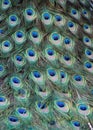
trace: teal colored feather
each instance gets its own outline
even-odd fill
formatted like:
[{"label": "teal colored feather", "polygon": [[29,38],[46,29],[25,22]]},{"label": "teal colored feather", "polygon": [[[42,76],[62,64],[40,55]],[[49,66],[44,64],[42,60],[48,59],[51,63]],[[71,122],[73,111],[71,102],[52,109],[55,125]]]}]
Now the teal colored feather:
[{"label": "teal colored feather", "polygon": [[0,130],[93,130],[93,44],[93,0],[46,0],[48,1],[40,0],[1,0],[0,3]]}]

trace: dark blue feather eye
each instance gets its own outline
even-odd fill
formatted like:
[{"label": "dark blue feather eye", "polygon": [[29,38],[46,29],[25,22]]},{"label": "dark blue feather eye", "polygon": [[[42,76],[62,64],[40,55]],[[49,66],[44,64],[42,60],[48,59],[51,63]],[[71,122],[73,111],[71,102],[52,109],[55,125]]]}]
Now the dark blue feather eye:
[{"label": "dark blue feather eye", "polygon": [[37,31],[33,31],[32,34],[33,37],[36,38],[38,37],[38,32]]},{"label": "dark blue feather eye", "polygon": [[19,89],[18,92],[20,94],[25,94],[25,90],[23,89]]},{"label": "dark blue feather eye", "polygon": [[55,40],[59,40],[59,34],[55,33],[53,34],[52,35],[52,39]]},{"label": "dark blue feather eye", "polygon": [[62,108],[65,107],[65,103],[61,101],[57,101],[56,104],[60,107]]},{"label": "dark blue feather eye", "polygon": [[27,110],[26,112],[26,109],[22,108],[19,108],[18,111],[20,114],[26,114]]},{"label": "dark blue feather eye", "polygon": [[17,31],[19,32],[16,32],[16,36],[19,38],[22,38],[23,37],[23,33],[21,31]]},{"label": "dark blue feather eye", "polygon": [[28,50],[28,55],[32,57],[35,56],[35,52],[32,50]]},{"label": "dark blue feather eye", "polygon": [[27,15],[31,16],[32,14],[33,16],[33,10],[31,9],[27,9],[26,11]]},{"label": "dark blue feather eye", "polygon": [[44,17],[45,20],[49,20],[50,18],[50,14],[48,13],[44,13],[43,17]]},{"label": "dark blue feather eye", "polygon": [[10,4],[9,3],[9,0],[5,0],[2,2],[6,5]]},{"label": "dark blue feather eye", "polygon": [[4,69],[2,65],[0,65],[0,71],[4,71],[2,70]]},{"label": "dark blue feather eye", "polygon": [[0,34],[4,34],[4,30],[2,29],[0,29]]},{"label": "dark blue feather eye", "polygon": [[23,59],[23,57],[19,55],[17,55],[16,58],[17,61],[22,61]]},{"label": "dark blue feather eye", "polygon": [[90,43],[90,40],[87,36],[86,38],[85,36],[84,41],[88,43],[89,41]]},{"label": "dark blue feather eye", "polygon": [[56,21],[61,21],[62,19],[62,17],[60,15],[56,15],[55,17]]},{"label": "dark blue feather eye", "polygon": [[18,118],[14,116],[10,116],[9,115],[8,120],[12,122],[17,122],[18,120]]},{"label": "dark blue feather eye", "polygon": [[64,41],[65,44],[70,44],[71,41],[70,38],[65,38]]},{"label": "dark blue feather eye", "polygon": [[74,8],[72,11],[72,15],[73,13],[74,15],[78,13],[77,12]]},{"label": "dark blue feather eye", "polygon": [[92,53],[89,49],[88,50],[87,49],[85,53],[90,56]]},{"label": "dark blue feather eye", "polygon": [[46,108],[46,104],[43,104],[40,102],[39,101],[38,106],[40,109],[45,109]]},{"label": "dark blue feather eye", "polygon": [[49,122],[50,125],[55,125],[57,123],[54,121],[55,120]]},{"label": "dark blue feather eye", "polygon": [[66,75],[65,72],[60,72],[61,78],[65,78]]},{"label": "dark blue feather eye", "polygon": [[69,55],[65,55],[64,58],[67,62],[68,61],[71,59]]},{"label": "dark blue feather eye", "polygon": [[93,90],[92,90],[90,92],[93,96]]},{"label": "dark blue feather eye", "polygon": [[56,74],[55,70],[49,69],[48,72],[50,76],[55,76]]},{"label": "dark blue feather eye", "polygon": [[86,16],[87,12],[86,9],[85,11],[84,9],[83,14],[85,14]]},{"label": "dark blue feather eye", "polygon": [[15,77],[12,79],[14,83],[19,84],[20,82],[19,78]]},{"label": "dark blue feather eye", "polygon": [[83,78],[79,75],[75,75],[74,78],[76,81],[81,81],[82,79]]},{"label": "dark blue feather eye", "polygon": [[15,22],[17,19],[18,18],[14,15],[13,15],[10,17],[11,21]]},{"label": "dark blue feather eye", "polygon": [[86,105],[84,104],[80,104],[79,107],[80,110],[85,111],[88,109]]},{"label": "dark blue feather eye", "polygon": [[33,73],[36,78],[40,78],[41,76],[40,72],[36,71],[33,72]]},{"label": "dark blue feather eye", "polygon": [[85,65],[86,68],[91,68],[92,66],[90,62],[86,62]]},{"label": "dark blue feather eye", "polygon": [[78,121],[74,121],[72,122],[74,126],[79,127],[80,127],[80,122]]},{"label": "dark blue feather eye", "polygon": [[54,50],[52,49],[48,49],[47,51],[48,55],[52,56],[53,54],[54,56]]},{"label": "dark blue feather eye", "polygon": [[89,26],[85,24],[84,27],[84,29],[88,29],[89,27]]},{"label": "dark blue feather eye", "polygon": [[72,28],[74,25],[74,23],[72,22],[68,22],[68,27]]},{"label": "dark blue feather eye", "polygon": [[5,100],[5,98],[4,97],[0,97],[0,102],[4,102]]},{"label": "dark blue feather eye", "polygon": [[5,41],[4,44],[5,47],[9,47],[10,46],[10,42],[9,41]]}]

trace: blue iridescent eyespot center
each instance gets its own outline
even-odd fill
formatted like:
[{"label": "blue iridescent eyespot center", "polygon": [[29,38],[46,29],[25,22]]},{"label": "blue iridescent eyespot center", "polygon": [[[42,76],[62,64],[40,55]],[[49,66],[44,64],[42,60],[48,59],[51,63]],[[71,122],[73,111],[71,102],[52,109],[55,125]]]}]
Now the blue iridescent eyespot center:
[{"label": "blue iridescent eyespot center", "polygon": [[89,28],[88,25],[84,25],[84,28],[87,29]]},{"label": "blue iridescent eyespot center", "polygon": [[11,21],[15,22],[17,19],[17,17],[12,15],[11,18],[10,16]]},{"label": "blue iridescent eyespot center", "polygon": [[22,38],[23,37],[23,33],[20,31],[19,30],[16,34],[16,35],[18,38]]},{"label": "blue iridescent eyespot center", "polygon": [[48,72],[50,76],[55,76],[56,74],[55,70],[49,69]]},{"label": "blue iridescent eyespot center", "polygon": [[33,31],[32,34],[33,37],[36,38],[38,37],[38,32],[37,31]]},{"label": "blue iridescent eyespot center", "polygon": [[65,55],[64,58],[67,62],[68,61],[71,59],[69,55]]},{"label": "blue iridescent eyespot center", "polygon": [[73,125],[77,127],[80,127],[80,122],[78,121],[73,121]]},{"label": "blue iridescent eyespot center", "polygon": [[28,55],[32,57],[35,56],[35,52],[32,50],[28,50]]},{"label": "blue iridescent eyespot center", "polygon": [[56,104],[60,107],[62,108],[65,107],[65,103],[61,101],[57,101]]},{"label": "blue iridescent eyespot center", "polygon": [[2,29],[0,29],[0,34],[4,34],[4,30]]},{"label": "blue iridescent eyespot center", "polygon": [[74,78],[76,81],[81,81],[82,79],[83,78],[79,75],[75,75]]},{"label": "blue iridescent eyespot center", "polygon": [[65,72],[60,72],[61,78],[65,78],[66,75]]},{"label": "blue iridescent eyespot center", "polygon": [[9,47],[10,46],[10,42],[6,41],[5,40],[4,45],[5,47]]},{"label": "blue iridescent eyespot center", "polygon": [[84,9],[83,14],[87,14],[87,10],[86,12]]},{"label": "blue iridescent eyespot center", "polygon": [[26,114],[27,110],[26,112],[26,109],[22,108],[19,108],[18,111],[20,114]]},{"label": "blue iridescent eyespot center", "polygon": [[86,54],[90,56],[92,53],[90,50],[86,50]]},{"label": "blue iridescent eyespot center", "polygon": [[54,50],[52,49],[48,49],[47,51],[48,55],[52,56],[53,54],[54,56]]},{"label": "blue iridescent eyespot center", "polygon": [[4,66],[0,65],[0,71],[3,71],[3,67]]},{"label": "blue iridescent eyespot center", "polygon": [[90,39],[86,37],[85,40],[85,42],[89,42],[90,40]]},{"label": "blue iridescent eyespot center", "polygon": [[23,57],[19,55],[17,55],[16,58],[17,61],[22,61],[23,59]]},{"label": "blue iridescent eyespot center", "polygon": [[80,110],[85,111],[88,109],[86,105],[84,104],[80,104],[79,107]]},{"label": "blue iridescent eyespot center", "polygon": [[15,83],[17,84],[21,83],[20,82],[19,78],[15,77],[11,80]]},{"label": "blue iridescent eyespot center", "polygon": [[59,40],[59,34],[55,33],[53,34],[52,35],[53,40]]},{"label": "blue iridescent eyespot center", "polygon": [[90,62],[86,62],[85,65],[85,67],[90,68],[92,67],[92,64]]},{"label": "blue iridescent eyespot center", "polygon": [[51,125],[55,125],[56,122],[53,120],[54,121],[50,121],[49,124]]},{"label": "blue iridescent eyespot center", "polygon": [[10,4],[9,3],[9,0],[4,0],[3,4],[4,3],[6,5]]},{"label": "blue iridescent eyespot center", "polygon": [[4,97],[0,97],[0,102],[5,102],[5,98]]},{"label": "blue iridescent eyespot center", "polygon": [[46,104],[43,104],[40,102],[39,101],[38,106],[40,109],[45,109],[46,108]]},{"label": "blue iridescent eyespot center", "polygon": [[41,76],[40,72],[36,71],[33,72],[33,73],[36,78],[40,78]]},{"label": "blue iridescent eyespot center", "polygon": [[55,17],[56,21],[61,21],[62,19],[62,17],[60,15],[56,15]]},{"label": "blue iridescent eyespot center", "polygon": [[8,116],[8,120],[12,122],[17,122],[18,120],[18,118],[14,116],[10,116],[9,118]]},{"label": "blue iridescent eyespot center", "polygon": [[27,9],[26,11],[27,15],[31,16],[32,14],[33,16],[33,10],[31,9]]},{"label": "blue iridescent eyespot center", "polygon": [[68,22],[68,27],[72,28],[74,25],[74,23],[72,22]]},{"label": "blue iridescent eyespot center", "polygon": [[44,13],[44,15],[43,15],[45,20],[49,20],[50,18],[50,14],[48,13]]},{"label": "blue iridescent eyespot center", "polygon": [[25,90],[23,89],[19,89],[18,92],[18,94],[23,94],[21,95],[25,94]]},{"label": "blue iridescent eyespot center", "polygon": [[77,12],[74,8],[72,11],[72,15],[73,13],[75,15]]},{"label": "blue iridescent eyespot center", "polygon": [[65,38],[64,41],[65,44],[70,44],[71,40],[69,38]]}]

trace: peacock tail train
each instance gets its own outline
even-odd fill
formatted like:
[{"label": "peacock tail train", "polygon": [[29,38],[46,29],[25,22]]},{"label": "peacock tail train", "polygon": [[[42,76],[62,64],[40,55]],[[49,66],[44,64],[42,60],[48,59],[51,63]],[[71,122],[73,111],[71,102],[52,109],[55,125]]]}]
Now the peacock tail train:
[{"label": "peacock tail train", "polygon": [[0,130],[93,130],[93,64],[93,0],[0,0]]}]

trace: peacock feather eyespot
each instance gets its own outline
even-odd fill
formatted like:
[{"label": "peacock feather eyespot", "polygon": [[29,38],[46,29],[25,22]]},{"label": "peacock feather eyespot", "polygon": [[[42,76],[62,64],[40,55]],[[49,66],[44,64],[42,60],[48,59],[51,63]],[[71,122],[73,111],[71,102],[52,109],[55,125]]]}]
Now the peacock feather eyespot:
[{"label": "peacock feather eyespot", "polygon": [[19,38],[22,38],[23,37],[23,33],[21,31],[17,31],[19,32],[16,32],[16,36]]},{"label": "peacock feather eyespot", "polygon": [[28,50],[28,54],[30,57],[34,57],[35,55],[35,54],[34,50]]},{"label": "peacock feather eyespot", "polygon": [[58,107],[62,108],[65,107],[65,103],[61,101],[57,101],[56,103]]},{"label": "peacock feather eyespot", "polygon": [[77,107],[82,111],[86,111],[88,109],[87,105],[83,104],[81,104]]},{"label": "peacock feather eyespot", "polygon": [[64,60],[69,61],[71,59],[69,55],[65,55],[64,58]]},{"label": "peacock feather eyespot", "polygon": [[32,34],[33,38],[37,38],[39,34],[38,35],[38,31],[33,31]]},{"label": "peacock feather eyespot", "polygon": [[9,0],[3,0],[3,2],[6,6],[7,5],[9,4]]},{"label": "peacock feather eyespot", "polygon": [[18,108],[17,112],[18,110],[18,113],[22,114],[26,114],[27,112],[25,108]]},{"label": "peacock feather eyespot", "polygon": [[91,56],[92,54],[91,50],[87,49],[86,48],[85,53],[86,55]]},{"label": "peacock feather eyespot", "polygon": [[55,33],[52,34],[52,39],[56,41],[59,40],[59,34]]},{"label": "peacock feather eyespot", "polygon": [[78,12],[74,9],[71,10],[71,11],[73,15],[76,15],[77,13]]},{"label": "peacock feather eyespot", "polygon": [[4,69],[2,65],[0,65],[0,71],[1,73]]},{"label": "peacock feather eyespot", "polygon": [[12,79],[13,83],[18,84],[20,83],[20,79],[17,77],[15,77]]},{"label": "peacock feather eyespot", "polygon": [[57,75],[56,74],[55,70],[51,69],[48,70],[49,75],[53,77],[53,76]]},{"label": "peacock feather eyespot", "polygon": [[82,76],[78,75],[75,75],[74,78],[74,80],[79,81],[77,82],[82,81]]},{"label": "peacock feather eyespot", "polygon": [[7,101],[6,100],[5,97],[1,97],[0,95],[0,103],[3,102]]},{"label": "peacock feather eyespot", "polygon": [[80,122],[78,121],[72,121],[72,124],[76,127],[80,127]]},{"label": "peacock feather eyespot", "polygon": [[71,41],[70,38],[66,37],[64,40],[65,45],[66,44],[70,44]]},{"label": "peacock feather eyespot", "polygon": [[33,16],[33,10],[31,9],[27,9],[26,11],[27,15],[31,16],[32,14]]},{"label": "peacock feather eyespot", "polygon": [[45,20],[49,20],[50,18],[50,14],[47,12],[46,11],[43,15],[43,16]]},{"label": "peacock feather eyespot", "polygon": [[35,78],[40,78],[41,76],[40,72],[38,71],[34,71],[33,74]]},{"label": "peacock feather eyespot", "polygon": [[57,22],[60,22],[62,19],[63,18],[59,15],[55,15],[55,18]]},{"label": "peacock feather eyespot", "polygon": [[86,62],[85,65],[85,67],[89,69],[92,68],[92,64],[90,62]]},{"label": "peacock feather eyespot", "polygon": [[72,28],[74,27],[74,23],[69,21],[68,23],[68,27],[71,28]]},{"label": "peacock feather eyespot", "polygon": [[39,109],[45,109],[46,108],[46,104],[42,104],[41,102],[37,102],[39,103],[37,104]]},{"label": "peacock feather eyespot", "polygon": [[49,56],[53,56],[54,54],[54,50],[52,49],[47,49],[47,53]]},{"label": "peacock feather eyespot", "polygon": [[18,118],[14,116],[9,116],[8,119],[10,122],[18,122]]},{"label": "peacock feather eyespot", "polygon": [[61,70],[60,75],[62,79],[66,77],[66,73],[62,71]]}]

